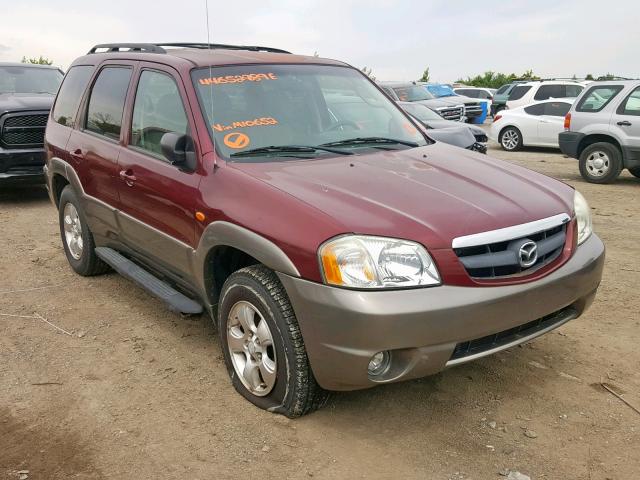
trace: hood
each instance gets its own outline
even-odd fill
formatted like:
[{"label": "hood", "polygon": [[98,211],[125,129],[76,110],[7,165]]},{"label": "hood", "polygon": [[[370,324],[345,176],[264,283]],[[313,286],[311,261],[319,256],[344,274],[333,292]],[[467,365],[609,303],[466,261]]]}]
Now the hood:
[{"label": "hood", "polygon": [[457,121],[448,120],[444,119],[438,120],[429,120],[424,122],[430,129],[435,129],[458,128],[465,125],[464,123]]},{"label": "hood", "polygon": [[[331,217],[341,229],[334,234],[351,232],[404,238],[419,241],[429,248],[451,248],[451,241],[456,237],[525,223],[562,213],[572,214],[573,189],[561,182],[529,170],[479,154],[440,143],[422,147],[396,151],[387,151],[342,157],[248,163],[235,162],[230,165],[294,197]],[[291,227],[304,228],[303,224]]]},{"label": "hood", "polygon": [[412,103],[422,104],[432,109],[442,108],[443,107],[461,106],[464,104],[461,102],[454,103],[447,101],[444,99],[430,99],[426,100],[421,100]]},{"label": "hood", "polygon": [[51,110],[55,96],[50,94],[17,93],[4,93],[0,95],[0,115],[12,111],[46,110]]},{"label": "hood", "polygon": [[[428,130],[427,135],[434,140],[443,142],[457,147],[464,148],[469,147],[475,143],[475,137],[468,128],[463,125],[455,127]],[[459,122],[450,122],[454,124]]]}]

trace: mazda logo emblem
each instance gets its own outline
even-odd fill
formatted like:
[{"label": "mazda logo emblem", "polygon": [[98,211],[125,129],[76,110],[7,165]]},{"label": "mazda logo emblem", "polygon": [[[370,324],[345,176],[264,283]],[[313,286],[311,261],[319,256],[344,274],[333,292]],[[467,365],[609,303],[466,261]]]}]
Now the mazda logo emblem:
[{"label": "mazda logo emblem", "polygon": [[532,241],[528,241],[521,245],[518,252],[518,259],[521,267],[526,268],[530,267],[535,264],[538,258],[537,244]]}]

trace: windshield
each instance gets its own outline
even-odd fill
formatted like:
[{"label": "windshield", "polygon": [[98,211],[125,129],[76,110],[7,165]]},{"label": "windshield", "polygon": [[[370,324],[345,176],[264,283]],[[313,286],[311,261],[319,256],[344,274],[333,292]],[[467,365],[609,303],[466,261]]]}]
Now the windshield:
[{"label": "windshield", "polygon": [[417,85],[409,85],[411,86],[396,87],[392,87],[393,91],[395,92],[398,97],[400,101],[413,102],[434,99],[435,97],[426,90],[423,86]]},{"label": "windshield", "polygon": [[441,116],[426,106],[422,104],[416,104],[406,103],[401,105],[403,109],[417,119],[422,122],[426,122],[440,120],[444,120]]},{"label": "windshield", "polygon": [[14,66],[0,66],[0,94],[7,93],[44,93],[55,94],[61,82],[63,75],[59,70],[45,68]]},{"label": "windshield", "polygon": [[426,85],[426,87],[431,94],[438,98],[442,97],[455,96],[457,95],[449,85],[433,84],[431,85]]},{"label": "windshield", "polygon": [[[351,68],[315,65],[263,65],[202,68],[192,71],[192,78],[219,152],[225,156],[240,160],[253,150],[261,149],[260,154],[266,155],[275,151],[264,147],[297,147],[291,154],[314,156],[336,154],[335,149],[302,150],[298,147],[314,147],[355,139],[360,141],[342,148],[356,151],[362,148],[408,148],[408,144],[426,145],[427,141],[400,110],[359,72]],[[398,140],[397,143],[379,144],[381,138]],[[379,143],[365,143],[362,139],[375,137]]]}]

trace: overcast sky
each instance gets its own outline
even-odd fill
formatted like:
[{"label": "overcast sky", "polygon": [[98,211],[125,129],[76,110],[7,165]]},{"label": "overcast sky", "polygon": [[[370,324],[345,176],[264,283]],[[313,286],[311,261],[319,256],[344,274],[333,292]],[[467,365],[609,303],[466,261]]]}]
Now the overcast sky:
[{"label": "overcast sky", "polygon": [[[384,80],[416,80],[429,65],[433,81],[449,81],[490,70],[508,73],[520,73],[528,69],[546,77],[612,73],[623,76],[640,77],[640,26],[637,0],[541,0],[409,1],[375,0],[231,1],[209,0],[211,42],[268,45],[310,55],[317,51],[321,56],[339,59],[358,67],[370,66],[377,78]],[[205,0],[0,0],[0,61],[19,61],[22,57],[44,55],[64,68],[76,57],[85,53],[94,44],[107,42],[206,41]]]}]

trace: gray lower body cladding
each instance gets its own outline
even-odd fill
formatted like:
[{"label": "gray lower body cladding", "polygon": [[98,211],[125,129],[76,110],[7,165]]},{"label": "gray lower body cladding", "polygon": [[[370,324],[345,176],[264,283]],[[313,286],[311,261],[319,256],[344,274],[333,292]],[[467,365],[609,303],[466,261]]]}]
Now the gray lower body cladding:
[{"label": "gray lower body cladding", "polygon": [[[319,385],[330,390],[352,390],[429,375],[466,360],[471,360],[533,338],[579,316],[590,305],[600,282],[604,261],[604,245],[596,235],[592,236],[578,248],[566,264],[542,279],[524,284],[492,287],[472,287],[444,286],[407,290],[366,292],[336,288],[304,280],[283,274],[279,274],[293,305],[303,336],[311,365]],[[454,355],[462,347],[503,332],[510,332],[520,327],[524,329],[501,343],[492,343],[484,350],[461,358]],[[391,363],[386,373],[374,379],[369,376],[367,368],[372,355],[383,350],[391,350]]]}]

